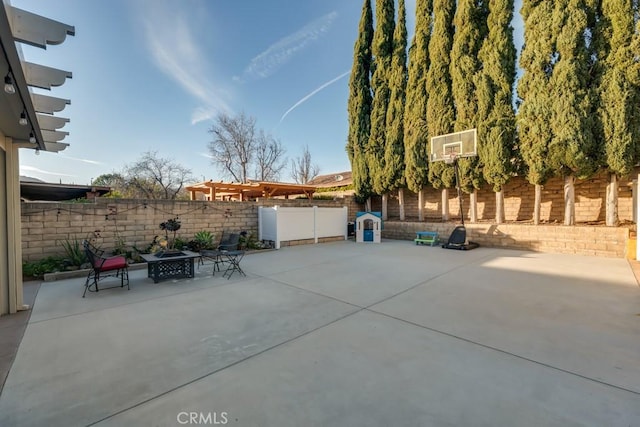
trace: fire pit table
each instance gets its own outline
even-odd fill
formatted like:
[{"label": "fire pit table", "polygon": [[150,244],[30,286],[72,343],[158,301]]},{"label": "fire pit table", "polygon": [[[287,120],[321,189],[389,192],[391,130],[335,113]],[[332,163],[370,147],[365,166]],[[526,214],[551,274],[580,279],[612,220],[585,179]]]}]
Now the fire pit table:
[{"label": "fire pit table", "polygon": [[158,255],[152,254],[142,254],[141,256],[148,265],[148,277],[153,279],[155,284],[162,280],[176,278],[190,278],[194,277],[194,260],[200,257],[201,254],[185,250],[177,252],[167,252]]}]

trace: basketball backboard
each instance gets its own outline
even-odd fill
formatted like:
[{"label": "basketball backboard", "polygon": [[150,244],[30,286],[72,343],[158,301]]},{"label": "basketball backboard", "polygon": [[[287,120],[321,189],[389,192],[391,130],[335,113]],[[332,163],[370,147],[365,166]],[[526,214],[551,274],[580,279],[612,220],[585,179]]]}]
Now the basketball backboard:
[{"label": "basketball backboard", "polygon": [[472,129],[444,135],[435,136],[431,138],[431,150],[429,158],[430,162],[441,161],[450,161],[452,157],[458,158],[463,157],[473,157],[477,155],[477,133],[476,129]]}]

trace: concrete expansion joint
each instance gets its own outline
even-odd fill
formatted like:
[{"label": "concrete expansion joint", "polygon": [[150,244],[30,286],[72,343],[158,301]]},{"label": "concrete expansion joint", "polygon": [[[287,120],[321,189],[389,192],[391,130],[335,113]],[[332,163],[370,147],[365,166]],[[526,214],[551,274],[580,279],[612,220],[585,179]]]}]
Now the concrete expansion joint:
[{"label": "concrete expansion joint", "polygon": [[106,416],[87,425],[92,426],[124,413],[128,411],[146,404],[154,400],[170,394],[181,389],[225,370],[262,355],[270,351],[290,343],[324,328],[340,321],[364,310],[361,309],[354,312],[348,313],[329,322],[285,340],[279,343],[275,344],[256,353],[240,359],[227,365],[214,370],[156,395],[116,412]]},{"label": "concrete expansion joint", "polygon": [[534,364],[553,370],[558,371],[576,377],[612,388],[640,396],[640,391],[627,388],[598,379],[552,365],[505,350],[451,333],[400,318],[384,313],[369,309],[367,311],[417,327],[426,330],[487,349]]}]

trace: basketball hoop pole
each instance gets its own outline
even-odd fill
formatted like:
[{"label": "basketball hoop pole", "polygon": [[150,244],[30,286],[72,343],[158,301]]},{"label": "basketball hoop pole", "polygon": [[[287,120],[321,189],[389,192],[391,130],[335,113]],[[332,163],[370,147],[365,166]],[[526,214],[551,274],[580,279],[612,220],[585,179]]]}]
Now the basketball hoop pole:
[{"label": "basketball hoop pole", "polygon": [[464,226],[463,202],[462,200],[459,175],[458,160],[457,156],[456,155],[453,159],[453,163],[455,175],[456,182],[457,194],[459,201],[459,205],[461,221],[461,225]]}]

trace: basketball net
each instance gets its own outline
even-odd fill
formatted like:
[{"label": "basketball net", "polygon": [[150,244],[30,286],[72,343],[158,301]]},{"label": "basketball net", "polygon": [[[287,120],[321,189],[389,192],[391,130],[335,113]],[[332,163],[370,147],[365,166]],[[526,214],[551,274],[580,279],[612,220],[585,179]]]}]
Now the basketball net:
[{"label": "basketball net", "polygon": [[454,163],[457,157],[456,153],[451,153],[453,154],[447,154],[443,155],[443,159],[446,164],[450,164],[449,165]]}]

